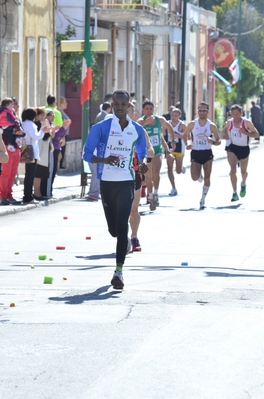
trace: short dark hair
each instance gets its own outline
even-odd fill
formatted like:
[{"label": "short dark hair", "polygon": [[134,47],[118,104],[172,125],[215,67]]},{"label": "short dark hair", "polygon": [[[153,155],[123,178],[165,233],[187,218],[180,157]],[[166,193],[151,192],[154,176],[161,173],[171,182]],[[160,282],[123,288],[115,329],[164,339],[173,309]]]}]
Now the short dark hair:
[{"label": "short dark hair", "polygon": [[55,100],[56,102],[56,97],[49,94],[47,97],[47,104],[50,105],[54,104]]},{"label": "short dark hair", "polygon": [[102,106],[102,110],[105,111],[109,109],[110,107],[111,109],[111,104],[108,102],[104,102]]},{"label": "short dark hair", "polygon": [[114,91],[113,95],[112,96],[113,98],[117,96],[121,96],[125,95],[127,98],[128,103],[130,98],[130,97],[129,93],[125,90],[121,90],[123,89]]},{"label": "short dark hair", "polygon": [[233,104],[231,107],[231,111],[236,109],[237,111],[238,109],[241,113],[243,110],[242,106],[241,106],[237,104]]},{"label": "short dark hair", "polygon": [[204,106],[208,109],[206,110],[209,110],[209,104],[207,102],[203,101],[198,104],[198,109],[200,106]]},{"label": "short dark hair", "polygon": [[142,106],[143,109],[146,105],[152,105],[154,108],[154,103],[152,101],[148,100],[144,102]]},{"label": "short dark hair", "polygon": [[37,114],[36,110],[34,108],[30,107],[25,109],[24,109],[21,115],[21,118],[23,122],[27,120],[33,121],[35,118]]},{"label": "short dark hair", "polygon": [[112,99],[113,95],[113,93],[107,93],[104,98],[104,102],[107,102]]},{"label": "short dark hair", "polygon": [[13,99],[9,97],[7,97],[3,99],[1,103],[1,106],[4,107],[5,107],[11,104],[12,102],[13,104]]}]

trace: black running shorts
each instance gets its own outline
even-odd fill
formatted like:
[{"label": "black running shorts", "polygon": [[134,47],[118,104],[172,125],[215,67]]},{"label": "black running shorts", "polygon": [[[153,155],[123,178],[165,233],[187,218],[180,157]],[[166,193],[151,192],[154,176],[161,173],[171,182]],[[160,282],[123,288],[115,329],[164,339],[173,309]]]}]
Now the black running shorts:
[{"label": "black running shorts", "polygon": [[207,149],[209,150],[192,150],[191,153],[191,162],[194,162],[202,165],[209,161],[209,160],[213,160],[213,154],[211,149]]},{"label": "black running shorts", "polygon": [[244,159],[248,157],[250,153],[250,149],[249,146],[238,146],[231,143],[226,151],[234,153],[237,157],[239,161],[240,160]]}]

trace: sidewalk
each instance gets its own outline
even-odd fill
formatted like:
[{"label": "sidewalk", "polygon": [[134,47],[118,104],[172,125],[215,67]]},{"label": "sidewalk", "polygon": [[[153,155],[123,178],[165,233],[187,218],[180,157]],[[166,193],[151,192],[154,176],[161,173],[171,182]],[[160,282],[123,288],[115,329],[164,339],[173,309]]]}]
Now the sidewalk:
[{"label": "sidewalk", "polygon": [[[57,175],[54,181],[53,190],[54,198],[44,201],[42,201],[38,204],[28,204],[24,205],[20,203],[13,205],[3,206],[5,205],[0,205],[0,216],[10,215],[44,206],[48,206],[55,203],[76,198],[80,198],[81,192],[81,177],[80,172],[74,173],[67,173]],[[223,139],[221,146],[213,146],[214,160],[226,159],[225,142]],[[23,196],[23,184],[13,185],[13,195],[16,200],[21,201]],[[260,138],[260,143],[254,140],[250,145],[251,150],[258,148],[263,144],[262,138]],[[190,160],[189,151],[187,151],[184,160],[184,166],[189,169],[190,166]],[[161,174],[167,174],[167,167],[166,162],[163,158]],[[87,185],[85,192],[85,196],[87,195],[89,188]]]}]

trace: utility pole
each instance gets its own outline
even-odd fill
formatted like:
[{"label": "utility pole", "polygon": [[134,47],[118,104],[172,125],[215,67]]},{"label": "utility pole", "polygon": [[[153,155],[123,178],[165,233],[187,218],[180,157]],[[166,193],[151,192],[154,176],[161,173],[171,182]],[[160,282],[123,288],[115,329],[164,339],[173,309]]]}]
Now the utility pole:
[{"label": "utility pole", "polygon": [[189,0],[182,0],[182,34],[181,61],[181,65],[180,86],[180,105],[182,113],[183,115],[184,109],[184,99],[185,79],[185,62],[186,42],[186,29],[187,9],[187,1]]},{"label": "utility pole", "polygon": [[[85,143],[88,133],[90,121],[90,100],[87,100],[83,103],[82,108],[82,151]],[[85,38],[87,37],[86,35],[88,28],[90,32],[90,0],[86,0],[85,3]],[[87,173],[84,172],[84,164],[85,163],[81,162],[81,183],[82,189],[81,196],[84,196],[85,188],[87,184]]]},{"label": "utility pole", "polygon": [[[89,114],[90,110],[90,100],[88,100],[84,102],[82,109],[82,147],[85,144],[90,122]],[[85,3],[85,37],[87,37],[86,34],[87,30],[90,30],[90,0],[86,0]]]},{"label": "utility pole", "polygon": [[238,57],[239,75],[239,79],[237,83],[237,104],[240,104],[241,100],[241,81],[242,77],[241,58],[241,34],[242,16],[242,0],[239,0],[239,9],[238,28],[238,34],[237,47]]}]

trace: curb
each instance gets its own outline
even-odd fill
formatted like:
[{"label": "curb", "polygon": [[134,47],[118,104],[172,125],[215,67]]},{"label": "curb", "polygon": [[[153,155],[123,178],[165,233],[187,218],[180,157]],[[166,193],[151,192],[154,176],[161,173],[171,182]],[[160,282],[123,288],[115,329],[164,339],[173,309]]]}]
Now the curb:
[{"label": "curb", "polygon": [[39,208],[64,201],[70,200],[72,199],[81,198],[79,194],[71,194],[62,197],[49,199],[44,201],[40,201],[39,204],[15,205],[16,206],[12,205],[5,206],[5,208],[2,213],[1,211],[0,213],[0,217],[8,215],[16,214],[22,212],[28,211],[34,209]]}]

